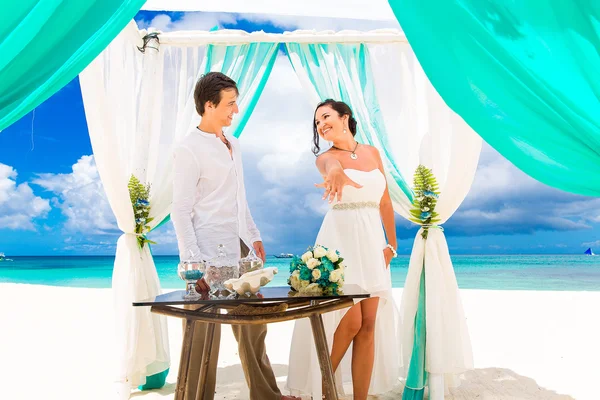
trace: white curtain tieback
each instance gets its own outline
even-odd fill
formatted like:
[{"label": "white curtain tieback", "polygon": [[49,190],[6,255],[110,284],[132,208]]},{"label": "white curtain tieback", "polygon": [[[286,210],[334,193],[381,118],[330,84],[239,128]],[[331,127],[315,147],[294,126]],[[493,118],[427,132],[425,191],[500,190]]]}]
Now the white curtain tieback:
[{"label": "white curtain tieback", "polygon": [[428,228],[441,229],[439,230],[444,231],[443,227],[441,225],[433,224],[422,224],[421,226],[424,228]]}]

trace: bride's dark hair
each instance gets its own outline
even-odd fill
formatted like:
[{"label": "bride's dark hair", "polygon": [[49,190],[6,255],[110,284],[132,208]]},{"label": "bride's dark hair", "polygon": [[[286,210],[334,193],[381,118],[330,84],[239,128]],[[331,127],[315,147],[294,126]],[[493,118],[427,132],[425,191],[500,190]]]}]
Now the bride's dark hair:
[{"label": "bride's dark hair", "polygon": [[341,101],[337,101],[332,99],[327,99],[317,105],[314,116],[313,121],[313,146],[312,151],[316,156],[320,152],[320,148],[319,144],[320,138],[317,130],[316,119],[316,112],[320,107],[325,106],[329,106],[338,113],[340,117],[347,115],[349,116],[348,123],[348,127],[353,136],[356,136],[357,122],[353,116],[353,112],[347,104]]}]

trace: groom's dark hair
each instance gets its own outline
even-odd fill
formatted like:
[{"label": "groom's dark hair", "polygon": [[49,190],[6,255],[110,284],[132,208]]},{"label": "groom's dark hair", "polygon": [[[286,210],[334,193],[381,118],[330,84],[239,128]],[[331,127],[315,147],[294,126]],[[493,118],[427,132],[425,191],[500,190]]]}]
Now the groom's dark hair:
[{"label": "groom's dark hair", "polygon": [[196,109],[199,115],[202,116],[205,111],[205,106],[206,102],[210,102],[216,106],[221,102],[221,91],[233,89],[239,96],[239,92],[235,81],[224,74],[219,72],[209,72],[201,77],[196,84],[194,93],[194,97]]}]

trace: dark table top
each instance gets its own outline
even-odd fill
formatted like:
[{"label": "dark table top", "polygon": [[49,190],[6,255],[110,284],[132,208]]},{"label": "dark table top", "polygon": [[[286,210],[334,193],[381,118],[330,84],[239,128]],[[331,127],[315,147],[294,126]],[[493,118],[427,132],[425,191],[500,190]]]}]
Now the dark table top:
[{"label": "dark table top", "polygon": [[201,304],[227,304],[234,305],[244,303],[254,302],[259,303],[273,301],[300,300],[328,300],[342,298],[367,298],[371,296],[357,285],[348,284],[343,286],[343,293],[336,295],[323,295],[319,296],[313,295],[303,295],[296,292],[291,292],[291,288],[287,286],[280,286],[264,287],[260,289],[259,296],[240,296],[236,294],[234,298],[229,299],[217,298],[211,298],[206,295],[198,300],[184,300],[185,290],[180,290],[171,292],[157,296],[153,298],[132,303],[135,306],[159,306],[178,305]]}]

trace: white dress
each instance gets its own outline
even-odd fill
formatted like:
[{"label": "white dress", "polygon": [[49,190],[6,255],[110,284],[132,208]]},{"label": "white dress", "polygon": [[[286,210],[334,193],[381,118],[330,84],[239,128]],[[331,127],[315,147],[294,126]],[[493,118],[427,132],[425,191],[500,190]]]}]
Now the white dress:
[{"label": "white dress", "polygon": [[[380,298],[375,329],[375,350],[374,367],[369,392],[373,395],[380,394],[393,390],[398,383],[401,375],[400,330],[400,314],[392,296],[390,270],[386,267],[383,253],[386,243],[379,208],[379,204],[386,185],[385,177],[379,170],[363,171],[352,169],[345,169],[345,173],[353,180],[364,187],[360,189],[345,185],[341,203],[333,203],[325,217],[315,243],[339,250],[347,267],[345,271],[345,284],[356,284],[369,293]],[[291,345],[287,388],[295,395],[312,395],[313,399],[321,399],[321,375],[309,320],[303,319],[296,321]],[[340,394],[351,392],[351,370],[352,344],[336,372],[336,383]],[[324,314],[323,317],[329,349],[331,350],[335,331],[347,309]]]}]

